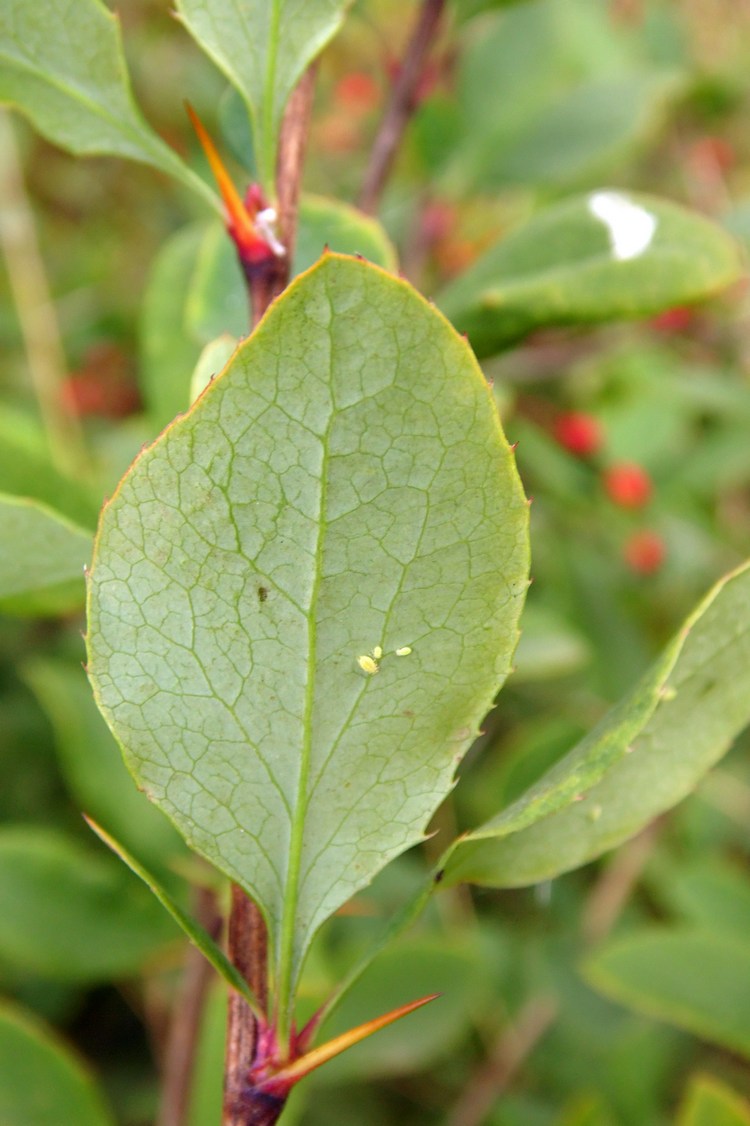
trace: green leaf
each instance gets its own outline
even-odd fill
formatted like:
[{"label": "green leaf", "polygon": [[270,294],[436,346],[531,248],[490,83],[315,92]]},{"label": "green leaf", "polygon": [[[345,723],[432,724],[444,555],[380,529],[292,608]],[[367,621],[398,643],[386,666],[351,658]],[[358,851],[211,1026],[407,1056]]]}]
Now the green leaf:
[{"label": "green leaf", "polygon": [[438,1059],[446,1057],[467,1032],[477,1005],[485,994],[487,986],[476,950],[448,942],[417,938],[399,942],[379,955],[342,1000],[334,1016],[324,1023],[319,1039],[327,1041],[413,998],[437,991],[441,994],[431,1011],[419,1012],[351,1048],[326,1064],[315,1076],[315,1084],[328,1085],[374,1076],[401,1074],[430,1066]]},{"label": "green leaf", "polygon": [[190,403],[189,388],[191,376],[200,355],[202,343],[191,335],[187,328],[187,302],[205,232],[204,224],[194,224],[180,230],[164,243],[154,261],[146,288],[139,325],[139,382],[150,418],[157,432],[162,429],[181,411],[186,410]]},{"label": "green leaf", "polygon": [[193,920],[179,905],[169,893],[161,881],[136,860],[125,848],[91,819],[86,819],[91,828],[110,849],[145,883],[156,898],[195,946],[213,967],[248,1003],[258,1017],[262,1019],[262,1009],[249,985],[207,931]]},{"label": "green leaf", "polygon": [[676,1126],[750,1126],[750,1104],[729,1087],[718,1079],[707,1075],[699,1075],[692,1078],[676,1120]]},{"label": "green leaf", "polygon": [[311,194],[304,194],[300,204],[299,224],[293,262],[293,275],[299,274],[314,264],[326,249],[342,253],[359,255],[389,271],[396,272],[398,265],[396,251],[385,230],[378,220],[367,215],[345,202]]},{"label": "green leaf", "polygon": [[26,615],[67,613],[79,609],[84,603],[84,568],[90,559],[92,540],[90,533],[72,524],[66,519],[37,501],[0,494],[0,611]]},{"label": "green leaf", "polygon": [[73,1123],[77,1126],[114,1126],[114,1121],[92,1077],[82,1065],[77,1055],[39,1021],[16,1007],[3,1002],[0,1006],[0,1122],[6,1126],[58,1126],[62,1123]]},{"label": "green leaf", "polygon": [[162,872],[176,857],[184,854],[184,844],[172,825],[135,786],[124,764],[118,747],[95,704],[83,670],[57,660],[36,657],[22,666],[21,675],[37,697],[52,726],[62,773],[77,806],[103,825],[140,858]]},{"label": "green leaf", "polygon": [[740,277],[743,269],[736,244],[718,225],[675,204],[635,193],[599,191],[569,199],[540,213],[486,252],[470,269],[438,295],[438,304],[460,331],[466,332],[479,355],[485,356],[507,347],[537,327],[559,324],[583,324],[642,316],[712,295]]},{"label": "green leaf", "polygon": [[692,926],[742,938],[750,934],[750,880],[741,865],[711,856],[690,861],[681,856],[679,863],[671,862],[657,856],[649,867],[648,884],[651,893],[676,916]]},{"label": "green leaf", "polygon": [[599,991],[637,1011],[664,1021],[734,1051],[750,1057],[750,953],[746,944],[736,939],[701,931],[672,931],[652,929],[607,944],[583,966],[586,978]]},{"label": "green leaf", "polygon": [[585,181],[609,171],[628,151],[645,142],[661,124],[667,107],[681,90],[682,84],[678,76],[666,73],[645,73],[606,78],[598,77],[561,96],[510,143],[500,148],[491,147],[484,155],[478,177],[479,187],[488,190],[519,186],[586,186]]},{"label": "green leaf", "polygon": [[261,180],[268,189],[273,183],[277,138],[286,101],[303,72],[339,29],[351,0],[306,0],[303,5],[294,0],[197,0],[176,0],[177,11],[191,34],[244,98],[253,123],[255,150]]},{"label": "green leaf", "polygon": [[72,4],[62,0],[7,0],[0,8],[0,102],[10,102],[23,112],[45,137],[73,153],[115,155],[149,164],[174,177],[196,191],[218,211],[221,205],[211,189],[179,159],[148,125],[134,101],[121,43],[118,19],[98,0],[76,0]]},{"label": "green leaf", "polygon": [[95,530],[101,498],[77,481],[65,477],[53,467],[45,436],[38,422],[26,413],[1,404],[0,409],[0,492],[39,500],[80,526]]},{"label": "green leaf", "polygon": [[156,955],[176,934],[172,924],[133,878],[110,858],[98,856],[58,831],[28,826],[5,826],[0,832],[0,958],[25,971],[61,981],[96,981],[138,973],[147,959]]},{"label": "green leaf", "polygon": [[521,886],[550,878],[587,862],[631,836],[660,813],[676,804],[694,788],[698,780],[725,752],[750,719],[750,564],[721,580],[697,608],[651,670],[575,749],[556,765],[518,801],[457,842],[447,864],[445,884],[466,880],[499,887]]},{"label": "green leaf", "polygon": [[451,787],[453,773],[509,669],[527,578],[527,507],[489,389],[465,344],[436,311],[405,283],[362,261],[329,255],[290,286],[196,405],[139,458],[103,513],[89,587],[89,670],[98,701],[142,787],[175,821],[190,844],[246,889],[268,917],[283,1022],[302,958],[317,927],[393,857],[420,840],[429,816]]}]

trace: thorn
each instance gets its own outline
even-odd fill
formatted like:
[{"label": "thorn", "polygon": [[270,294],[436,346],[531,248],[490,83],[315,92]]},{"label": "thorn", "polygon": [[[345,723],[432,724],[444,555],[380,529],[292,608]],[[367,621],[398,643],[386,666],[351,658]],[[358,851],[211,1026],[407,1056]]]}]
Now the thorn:
[{"label": "thorn", "polygon": [[258,1082],[255,1089],[267,1094],[284,1096],[294,1084],[311,1072],[355,1044],[437,998],[440,994],[435,993],[404,1005],[386,1014],[358,1026],[299,1057]]},{"label": "thorn", "polygon": [[531,506],[534,500],[534,496],[529,496],[527,499],[527,503],[530,507]]},{"label": "thorn", "polygon": [[517,450],[519,443],[517,440],[510,445],[510,448],[511,452],[515,452]]},{"label": "thorn", "polygon": [[208,161],[220,192],[227,214],[227,227],[230,235],[235,243],[243,265],[266,261],[278,255],[277,251],[253,222],[258,214],[258,206],[261,201],[257,188],[252,184],[243,202],[208,132],[190,103],[185,101],[185,107]]}]

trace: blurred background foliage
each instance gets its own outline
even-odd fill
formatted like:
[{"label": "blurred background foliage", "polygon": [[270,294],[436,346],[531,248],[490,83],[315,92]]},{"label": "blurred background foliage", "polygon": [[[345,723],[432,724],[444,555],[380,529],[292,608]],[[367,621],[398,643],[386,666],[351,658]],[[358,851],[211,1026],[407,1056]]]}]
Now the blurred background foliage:
[{"label": "blurred background foliage", "polygon": [[[303,1126],[428,1126],[642,1126],[750,1123],[750,873],[750,763],[746,738],[682,805],[612,856],[544,886],[507,892],[453,890],[438,898],[414,930],[380,957],[339,1009],[330,1029],[336,1032],[421,993],[442,990],[443,999],[343,1056],[297,1090],[283,1120]],[[742,284],[701,308],[680,307],[636,323],[537,331],[510,349],[484,360],[532,505],[533,576],[517,668],[424,848],[433,859],[450,831],[476,824],[520,792],[583,735],[640,674],[711,582],[750,555],[750,346],[747,292]],[[746,245],[750,237],[750,6],[745,0],[453,0],[383,205],[369,255],[399,269],[428,296],[438,293],[485,249],[538,209],[576,191],[613,186],[663,195],[713,217]],[[187,907],[213,879],[133,786],[92,700],[83,673],[79,613],[0,617],[0,987],[0,1107],[11,1117],[24,1043],[63,1075],[67,1111],[40,1105],[34,1123],[154,1122],[169,1013],[184,956],[183,940],[146,890],[93,840],[78,811],[91,813],[163,877]],[[62,352],[56,359],[67,405],[87,451],[76,478],[50,458],[13,291],[18,264],[10,254],[1,273],[0,490],[46,501],[88,530],[130,460],[186,402],[191,372],[214,330],[242,334],[243,309],[229,306],[223,327],[200,302],[216,283],[223,249],[186,191],[149,168],[108,159],[74,160],[13,119],[24,181],[2,160],[8,205],[28,210],[34,223]],[[381,111],[397,68],[414,6],[399,0],[357,0],[343,30],[321,60],[305,178],[307,192],[355,204]],[[195,168],[205,168],[181,104],[188,97],[229,154],[239,181],[253,172],[246,128],[224,83],[160,0],[131,0],[119,11],[135,89],[149,121]],[[304,979],[310,1008],[321,999],[417,881],[424,859],[411,853],[394,864],[319,936]],[[224,999],[218,986],[205,1017],[194,1095],[192,1126],[218,1122]],[[160,383],[165,346],[177,365],[176,382]]]}]

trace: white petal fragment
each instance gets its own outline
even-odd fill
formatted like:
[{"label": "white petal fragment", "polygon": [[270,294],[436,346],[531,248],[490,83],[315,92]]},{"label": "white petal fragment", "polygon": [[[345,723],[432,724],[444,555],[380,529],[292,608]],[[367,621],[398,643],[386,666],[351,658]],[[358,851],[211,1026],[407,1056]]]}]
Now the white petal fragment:
[{"label": "white petal fragment", "polygon": [[634,204],[625,196],[616,192],[608,191],[592,193],[588,202],[590,212],[606,226],[609,235],[612,254],[617,260],[627,260],[637,257],[647,249],[651,242],[657,227],[657,218],[642,206]]}]

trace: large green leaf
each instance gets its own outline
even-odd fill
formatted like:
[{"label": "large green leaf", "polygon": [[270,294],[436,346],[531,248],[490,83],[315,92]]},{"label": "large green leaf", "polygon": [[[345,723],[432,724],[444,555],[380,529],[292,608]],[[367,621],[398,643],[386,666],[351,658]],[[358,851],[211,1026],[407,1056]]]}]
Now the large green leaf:
[{"label": "large green leaf", "polygon": [[82,608],[85,595],[83,577],[91,552],[91,534],[35,500],[0,493],[0,610],[21,614],[57,614]]},{"label": "large green leaf", "polygon": [[89,670],[97,698],[140,783],[176,822],[190,843],[257,898],[269,922],[283,1015],[302,957],[318,925],[394,856],[420,839],[427,819],[451,787],[453,773],[509,668],[527,579],[527,507],[491,395],[470,352],[439,314],[404,282],[356,259],[329,254],[289,287],[192,410],[140,456],[103,513],[89,584]]},{"label": "large green leaf", "polygon": [[736,243],[716,224],[673,203],[633,193],[600,191],[569,199],[542,212],[491,248],[464,274],[437,296],[438,304],[461,332],[467,332],[477,354],[488,355],[507,347],[536,327],[559,324],[581,324],[641,316],[712,295],[742,275],[742,265]]},{"label": "large green leaf", "polygon": [[35,1018],[15,1007],[4,1003],[0,1007],[0,1122],[5,1126],[56,1126],[67,1122],[79,1126],[113,1126],[114,1120],[93,1080],[74,1053]]},{"label": "large green leaf", "polygon": [[0,832],[0,959],[26,972],[61,981],[94,981],[139,973],[143,965],[179,933],[160,905],[122,865],[105,855],[95,854],[60,832],[34,826],[5,826]]},{"label": "large green leaf", "polygon": [[729,1049],[750,1057],[750,955],[746,942],[705,931],[671,931],[655,928],[609,942],[586,963],[584,970],[586,978],[605,995],[641,1012],[687,1030]]},{"label": "large green leaf", "polygon": [[714,587],[641,683],[603,719],[597,728],[515,803],[457,842],[447,865],[446,884],[466,880],[492,886],[521,886],[546,879],[582,864],[622,842],[690,792],[703,774],[722,756],[750,719],[750,565],[745,565]]},{"label": "large green leaf", "polygon": [[10,102],[19,108],[47,138],[76,154],[107,154],[145,162],[181,180],[218,209],[219,204],[212,190],[184,164],[147,124],[133,99],[121,44],[118,20],[100,0],[6,0],[0,7],[0,102]]},{"label": "large green leaf", "polygon": [[303,72],[338,30],[350,0],[254,0],[177,0],[176,7],[186,27],[244,98],[252,119],[260,178],[270,188],[273,179],[277,138],[283,112],[288,97]]}]

